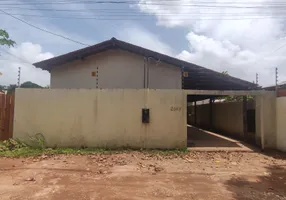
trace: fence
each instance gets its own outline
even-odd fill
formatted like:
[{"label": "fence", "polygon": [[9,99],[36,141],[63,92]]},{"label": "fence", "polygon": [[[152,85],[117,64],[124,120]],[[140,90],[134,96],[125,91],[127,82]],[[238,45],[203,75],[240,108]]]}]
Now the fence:
[{"label": "fence", "polygon": [[[186,111],[186,98],[182,90],[154,90],[102,89],[103,90],[92,89],[17,89],[15,96],[15,119],[13,137],[20,139],[25,142],[30,142],[30,137],[39,134],[43,134],[47,147],[82,147],[80,146],[95,147],[114,148],[121,147],[144,148],[184,148],[187,144]],[[149,123],[143,123],[143,111],[149,108],[150,116]]]},{"label": "fence", "polygon": [[13,126],[14,108],[14,96],[10,95],[1,94],[0,97],[0,140],[5,140],[11,138],[13,134]]}]

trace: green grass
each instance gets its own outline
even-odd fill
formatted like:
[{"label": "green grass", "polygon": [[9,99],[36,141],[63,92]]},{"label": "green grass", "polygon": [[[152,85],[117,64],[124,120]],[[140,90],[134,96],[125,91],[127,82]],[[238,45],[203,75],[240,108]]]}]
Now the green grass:
[{"label": "green grass", "polygon": [[0,151],[0,157],[28,157],[44,155],[48,155],[67,154],[79,154],[81,155],[99,153],[107,153],[107,151],[102,149],[93,149],[85,148],[87,149],[69,148],[59,148],[53,149],[49,148],[41,149],[43,148],[24,147],[12,150]]},{"label": "green grass", "polygon": [[181,154],[188,153],[187,149],[162,150],[152,149],[154,150],[145,150],[147,149],[136,150],[128,148],[103,149],[101,148],[46,148],[44,140],[40,140],[32,138],[33,145],[29,145],[17,139],[11,139],[4,141],[0,143],[0,157],[27,157],[45,155],[69,154],[75,154],[79,155],[94,154],[100,153],[109,154],[126,153],[134,151],[140,152],[146,154],[158,154],[162,155]]},{"label": "green grass", "polygon": [[57,148],[53,149],[49,148],[41,149],[43,148],[23,147],[21,148],[14,149],[12,150],[0,151],[0,157],[30,157],[44,155],[57,155],[62,154],[87,155],[101,153],[106,154],[110,154],[127,153],[133,151],[142,152],[140,153],[149,154],[171,155],[174,154],[183,154],[187,153],[187,150],[183,149],[183,150],[176,149],[178,150],[143,150],[121,149],[110,149],[88,148],[82,148],[84,149],[76,148]]}]

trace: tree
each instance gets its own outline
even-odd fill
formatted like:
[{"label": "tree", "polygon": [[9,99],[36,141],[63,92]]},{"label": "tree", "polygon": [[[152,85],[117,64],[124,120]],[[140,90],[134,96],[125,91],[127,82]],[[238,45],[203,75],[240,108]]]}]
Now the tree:
[{"label": "tree", "polygon": [[17,87],[17,85],[16,84],[12,84],[8,86],[7,89],[7,94],[11,95],[14,94],[15,90]]},{"label": "tree", "polygon": [[0,29],[0,45],[2,45],[10,47],[15,45],[16,43],[16,42],[10,39],[8,38],[10,38],[8,33],[6,31],[2,29]]},{"label": "tree", "polygon": [[223,71],[222,74],[226,75],[230,75],[228,73],[228,71]]},{"label": "tree", "polygon": [[6,86],[2,85],[0,85],[0,92],[4,92],[4,91],[6,88]]},{"label": "tree", "polygon": [[[243,101],[243,96],[224,96],[226,97],[217,98],[219,99],[223,99],[227,102],[236,102]],[[221,73],[227,76],[229,76],[229,75],[228,71],[222,71]],[[247,100],[253,99],[255,97],[251,96],[248,95],[247,98]]]},{"label": "tree", "polygon": [[20,86],[20,88],[43,88],[43,87],[35,83],[29,81],[22,83]]}]

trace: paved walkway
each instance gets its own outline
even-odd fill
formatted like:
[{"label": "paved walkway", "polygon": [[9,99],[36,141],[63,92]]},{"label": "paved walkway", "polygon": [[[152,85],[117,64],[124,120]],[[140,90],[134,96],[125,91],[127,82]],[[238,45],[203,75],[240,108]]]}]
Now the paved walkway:
[{"label": "paved walkway", "polygon": [[188,148],[191,150],[196,150],[209,151],[207,150],[214,151],[244,151],[253,151],[239,141],[220,135],[216,133],[197,128],[192,126],[188,125],[188,132],[187,130],[188,138]]}]

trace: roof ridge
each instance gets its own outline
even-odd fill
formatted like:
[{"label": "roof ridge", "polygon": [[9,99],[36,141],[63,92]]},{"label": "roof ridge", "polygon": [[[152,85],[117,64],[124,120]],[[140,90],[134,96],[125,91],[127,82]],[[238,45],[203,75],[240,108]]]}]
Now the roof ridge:
[{"label": "roof ridge", "polygon": [[103,42],[87,47],[74,51],[58,56],[42,61],[35,63],[34,62],[34,66],[50,71],[52,67],[56,66],[79,59],[82,59],[89,56],[109,49],[118,48],[131,52],[135,53],[142,56],[148,56],[158,58],[164,62],[181,68],[182,69],[186,68],[192,70],[199,72],[205,73],[210,76],[214,76],[218,79],[223,79],[243,86],[244,87],[249,87],[253,88],[257,87],[257,85],[248,81],[243,80],[229,75],[225,75],[221,73],[211,69],[194,64],[165,54],[161,53],[139,46],[120,40],[113,37],[111,39],[103,41]]}]

